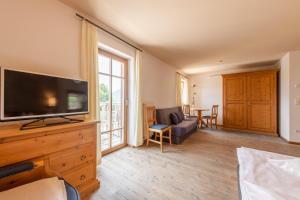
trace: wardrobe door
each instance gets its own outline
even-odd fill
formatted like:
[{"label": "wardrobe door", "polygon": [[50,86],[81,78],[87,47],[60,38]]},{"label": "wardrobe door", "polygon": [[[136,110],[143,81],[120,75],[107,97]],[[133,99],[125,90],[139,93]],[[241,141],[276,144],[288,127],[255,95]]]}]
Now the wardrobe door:
[{"label": "wardrobe door", "polygon": [[243,72],[242,74],[224,75],[223,78],[223,118],[224,128],[239,129],[246,129],[247,125],[246,114],[246,102],[245,104],[246,96],[246,76]]},{"label": "wardrobe door", "polygon": [[247,74],[247,109],[248,117],[247,115],[248,123],[248,130],[260,132],[264,132],[272,134],[276,134],[277,127],[276,126],[277,116],[276,103],[277,105],[276,98],[276,93],[277,89],[276,82],[277,84],[276,77],[276,71],[264,71],[260,72],[253,72]]}]

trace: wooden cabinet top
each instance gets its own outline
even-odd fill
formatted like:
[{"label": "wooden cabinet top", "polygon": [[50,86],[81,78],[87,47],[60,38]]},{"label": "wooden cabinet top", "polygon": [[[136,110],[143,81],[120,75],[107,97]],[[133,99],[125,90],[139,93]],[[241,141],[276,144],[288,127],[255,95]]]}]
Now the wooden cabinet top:
[{"label": "wooden cabinet top", "polygon": [[19,130],[20,126],[16,125],[6,126],[0,127],[0,145],[5,139],[14,138],[26,138],[31,136],[35,136],[41,134],[43,135],[48,134],[52,134],[64,132],[64,130],[77,130],[87,126],[91,126],[96,124],[100,121],[93,120],[91,121],[86,121],[77,123],[73,123],[60,125],[54,125],[46,127],[32,129],[26,130]]},{"label": "wooden cabinet top", "polygon": [[235,76],[248,75],[248,74],[261,73],[267,73],[265,72],[275,73],[279,71],[278,69],[267,69],[265,70],[252,71],[246,72],[239,72],[235,73],[223,74],[222,75],[223,78]]}]

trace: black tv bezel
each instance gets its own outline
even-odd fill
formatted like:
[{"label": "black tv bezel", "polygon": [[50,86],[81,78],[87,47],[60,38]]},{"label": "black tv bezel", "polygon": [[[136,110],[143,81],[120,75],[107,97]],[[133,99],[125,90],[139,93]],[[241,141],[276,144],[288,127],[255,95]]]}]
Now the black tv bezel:
[{"label": "black tv bezel", "polygon": [[[0,122],[20,121],[37,119],[41,119],[54,118],[70,116],[76,116],[89,114],[89,101],[88,104],[88,110],[86,111],[81,112],[65,113],[53,114],[37,115],[27,116],[13,117],[5,118],[4,115],[4,71],[6,70],[20,72],[31,74],[46,76],[52,77],[65,79],[79,81],[86,82],[88,88],[88,81],[79,79],[74,79],[66,77],[57,76],[41,73],[31,72],[23,70],[12,69],[3,67],[0,67]],[[88,98],[89,100],[89,90],[87,90]]]}]

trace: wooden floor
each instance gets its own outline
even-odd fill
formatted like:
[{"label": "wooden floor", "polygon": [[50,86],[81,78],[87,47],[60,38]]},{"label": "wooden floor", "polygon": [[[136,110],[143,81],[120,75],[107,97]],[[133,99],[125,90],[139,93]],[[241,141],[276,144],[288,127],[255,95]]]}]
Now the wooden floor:
[{"label": "wooden floor", "polygon": [[106,156],[102,160],[102,164],[98,168],[98,176],[101,181],[101,188],[90,197],[94,200],[142,200],[161,200],[170,199],[175,200],[179,199],[186,200],[203,199],[207,200],[212,199],[232,200],[239,199],[237,181],[237,174],[236,169],[237,165],[236,152],[236,148],[241,146],[248,147],[300,157],[300,145],[288,144],[280,138],[250,134],[219,131],[202,130],[189,137],[183,144],[170,146],[166,144],[165,153],[160,153],[159,145],[153,144],[149,147],[134,148],[128,147]]}]

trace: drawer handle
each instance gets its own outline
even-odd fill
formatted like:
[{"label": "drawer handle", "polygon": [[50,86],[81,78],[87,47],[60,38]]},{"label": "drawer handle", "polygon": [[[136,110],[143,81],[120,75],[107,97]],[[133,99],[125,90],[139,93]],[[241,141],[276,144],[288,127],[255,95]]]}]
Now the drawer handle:
[{"label": "drawer handle", "polygon": [[80,158],[82,162],[83,161],[86,159],[86,155],[82,155]]},{"label": "drawer handle", "polygon": [[82,181],[87,177],[85,175],[81,175],[80,180]]}]

